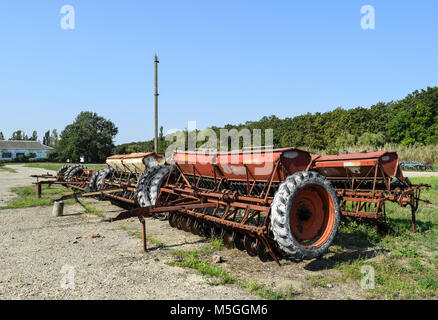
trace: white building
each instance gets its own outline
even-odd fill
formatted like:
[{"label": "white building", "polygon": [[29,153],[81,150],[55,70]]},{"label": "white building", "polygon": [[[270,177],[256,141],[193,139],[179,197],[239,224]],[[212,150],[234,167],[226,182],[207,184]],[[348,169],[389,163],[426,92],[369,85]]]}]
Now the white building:
[{"label": "white building", "polygon": [[31,159],[44,159],[47,157],[47,153],[54,149],[50,147],[45,145],[44,145],[37,141],[26,141],[4,140],[0,140],[0,160],[12,160],[20,156],[24,156],[32,153],[36,155],[36,157]]}]

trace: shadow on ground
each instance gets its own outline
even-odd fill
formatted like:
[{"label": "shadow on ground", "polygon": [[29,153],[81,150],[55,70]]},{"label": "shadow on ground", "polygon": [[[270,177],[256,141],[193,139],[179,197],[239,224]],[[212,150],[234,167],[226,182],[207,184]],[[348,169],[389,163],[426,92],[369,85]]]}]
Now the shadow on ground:
[{"label": "shadow on ground", "polygon": [[347,262],[354,261],[360,259],[370,259],[382,254],[388,253],[391,250],[383,249],[372,249],[368,250],[360,249],[356,250],[338,253],[330,257],[323,257],[319,259],[313,260],[307,264],[304,268],[309,271],[318,271],[330,269],[334,267],[336,263],[343,262]]}]

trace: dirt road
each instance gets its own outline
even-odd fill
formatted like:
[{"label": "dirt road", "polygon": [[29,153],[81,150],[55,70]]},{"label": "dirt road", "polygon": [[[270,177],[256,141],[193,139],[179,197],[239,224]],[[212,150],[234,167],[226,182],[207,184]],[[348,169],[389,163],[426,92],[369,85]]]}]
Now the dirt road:
[{"label": "dirt road", "polygon": [[438,177],[438,172],[430,172],[412,171],[403,171],[403,175],[406,177]]},{"label": "dirt road", "polygon": [[9,165],[6,167],[13,169],[17,171],[17,173],[0,170],[0,206],[4,206],[8,204],[8,202],[16,196],[16,194],[10,191],[10,187],[19,187],[31,185],[36,179],[30,177],[30,175],[42,175],[48,173],[56,174],[56,172],[38,168],[32,168],[24,167],[24,165]]}]

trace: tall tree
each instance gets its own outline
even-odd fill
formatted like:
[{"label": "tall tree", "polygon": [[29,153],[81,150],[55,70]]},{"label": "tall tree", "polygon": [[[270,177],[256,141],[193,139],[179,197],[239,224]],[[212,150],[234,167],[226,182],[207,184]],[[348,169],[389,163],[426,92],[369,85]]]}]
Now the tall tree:
[{"label": "tall tree", "polygon": [[53,129],[49,139],[49,143],[48,145],[54,148],[56,148],[57,145],[59,140],[58,134],[56,129]]},{"label": "tall tree", "polygon": [[26,140],[27,136],[25,135],[23,131],[19,130],[13,132],[11,138],[8,140]]},{"label": "tall tree", "polygon": [[43,144],[47,146],[49,145],[50,141],[50,130],[46,132],[45,133],[43,137]]},{"label": "tall tree", "polygon": [[28,139],[31,141],[37,141],[38,138],[37,131],[33,131],[32,136]]},{"label": "tall tree", "polygon": [[4,140],[4,136],[2,132],[0,130],[0,140]]},{"label": "tall tree", "polygon": [[84,157],[87,161],[98,162],[104,161],[111,153],[112,149],[114,146],[113,139],[118,132],[118,130],[114,123],[102,117],[95,113],[89,112],[81,112],[72,124],[66,126],[66,128],[62,131],[58,145],[56,149],[59,155],[61,160],[65,160],[69,159],[75,162],[79,161],[81,157]]}]

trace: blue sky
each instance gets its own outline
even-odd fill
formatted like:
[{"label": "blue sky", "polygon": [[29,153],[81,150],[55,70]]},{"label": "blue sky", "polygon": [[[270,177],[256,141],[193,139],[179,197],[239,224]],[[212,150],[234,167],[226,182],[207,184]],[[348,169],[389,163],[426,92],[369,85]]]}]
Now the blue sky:
[{"label": "blue sky", "polygon": [[[153,56],[159,54],[159,121],[165,130],[186,128],[188,120],[196,120],[198,129],[213,125],[236,124],[273,114],[282,118],[310,112],[325,112],[340,106],[347,108],[359,106],[368,107],[376,102],[400,99],[414,90],[437,85],[438,65],[438,12],[438,1],[347,0],[343,1],[245,1],[241,0],[203,1],[102,1],[92,0],[34,1],[10,0],[0,2],[0,129],[8,139],[14,130],[23,129],[29,134],[37,129],[40,140],[45,131],[55,128],[60,132],[81,111],[93,111],[115,122],[120,131],[114,142],[121,143],[151,139],[153,135]],[[63,30],[60,25],[62,6],[69,4],[75,8],[75,30]],[[360,23],[363,16],[360,11],[363,4],[375,7],[375,30],[362,30]]]}]

